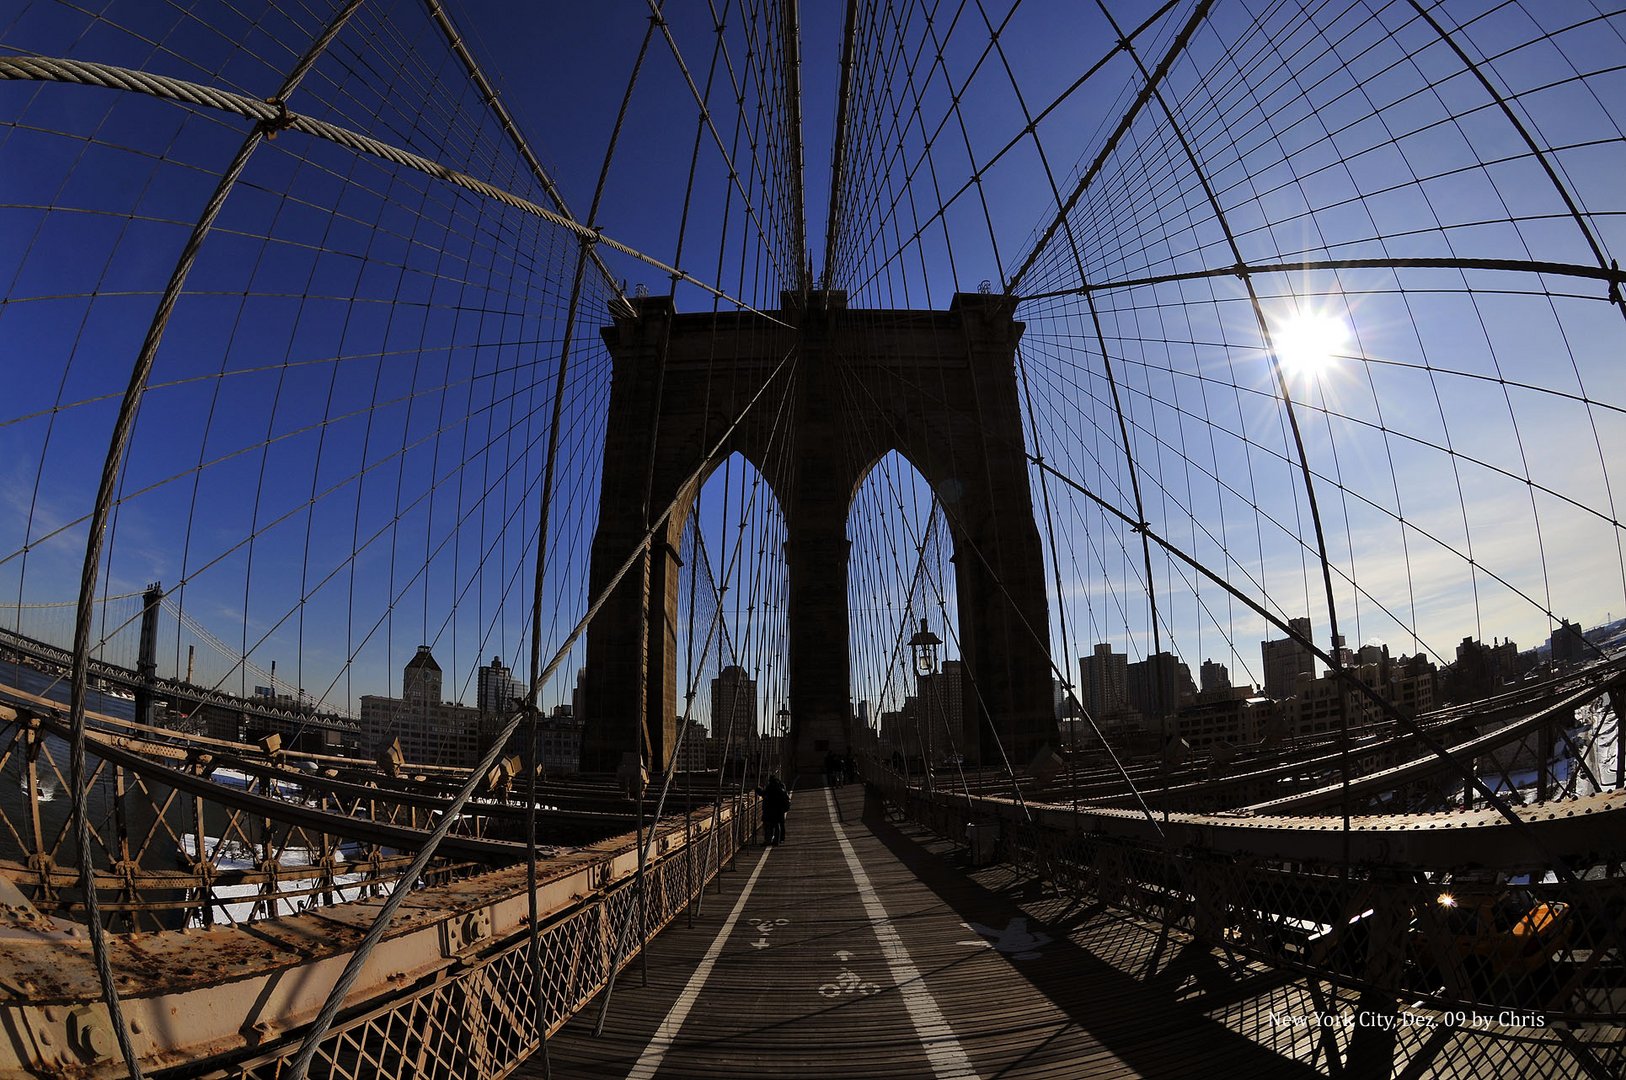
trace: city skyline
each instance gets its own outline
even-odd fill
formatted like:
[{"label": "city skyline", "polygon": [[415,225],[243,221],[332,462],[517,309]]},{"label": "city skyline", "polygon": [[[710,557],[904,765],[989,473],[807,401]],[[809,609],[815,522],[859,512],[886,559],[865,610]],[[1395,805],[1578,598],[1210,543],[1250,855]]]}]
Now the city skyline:
[{"label": "city skyline", "polygon": [[[1458,55],[1424,19],[1313,8],[1295,13],[1240,3],[1101,10],[1038,4],[1009,12],[998,53],[962,26],[907,42],[933,60],[915,77],[891,52],[859,59],[876,94],[918,90],[828,266],[824,244],[841,26],[835,11],[809,9],[802,24],[800,219],[813,272],[847,290],[852,308],[945,308],[953,292],[1013,289],[1025,330],[1018,357],[1050,609],[1048,650],[1062,672],[1098,640],[1137,660],[1161,650],[1260,683],[1255,643],[1277,633],[1213,582],[1134,531],[1137,522],[1282,618],[1307,617],[1322,648],[1333,639],[1319,550],[1325,544],[1340,636],[1447,659],[1462,636],[1544,641],[1557,617],[1593,626],[1626,606],[1626,566],[1608,462],[1626,459],[1619,305],[1589,265],[1619,242],[1619,147],[1574,137],[1614,107],[1545,72],[1530,41],[1582,42],[1587,19],[1553,8],[1534,37],[1508,19],[1437,14]],[[605,245],[570,328],[563,325],[578,246],[573,233],[296,131],[263,142],[225,204],[158,350],[116,493],[98,593],[118,595],[160,580],[207,631],[330,706],[389,691],[417,645],[433,645],[461,701],[491,655],[528,677],[531,592],[559,359],[571,334],[544,573],[542,664],[584,612],[609,366],[599,334],[619,291],[674,292],[678,310],[778,309],[780,289],[805,271],[787,262],[791,215],[771,217],[789,175],[766,167],[789,128],[726,129],[694,103],[760,93],[715,57],[712,26],[675,14],[643,66],[594,226],[689,276],[681,280]],[[69,601],[80,576],[88,508],[116,402],[169,267],[245,123],[91,86],[41,96],[6,82],[3,339],[25,370],[0,418],[0,593],[14,604]],[[289,106],[391,141],[544,205],[550,199],[428,19],[361,10]],[[586,216],[621,96],[651,23],[638,4],[604,18],[473,4],[453,14],[568,206]],[[944,658],[959,656],[954,525],[907,458],[889,454],[853,494],[854,695],[884,708],[899,693],[897,631],[925,615],[944,628]],[[767,715],[787,698],[779,648],[778,510],[754,466],[734,456],[704,480],[692,519],[704,529],[708,583],[728,590],[681,630],[714,650],[684,670],[685,687],[748,650]],[[155,56],[178,77],[262,98],[318,20],[307,14],[192,50],[193,16],[132,2],[80,34],[72,12],[34,8],[0,27],[7,55],[31,52],[139,67]],[[377,53],[440,93],[430,114],[360,94],[354,74]],[[1166,58],[1162,96],[1135,101],[1142,70]],[[543,697],[564,700],[582,663],[573,652]],[[178,668],[196,635],[177,628],[163,659]],[[1522,254],[1546,272],[1491,264]],[[692,185],[661,167],[694,162]],[[855,153],[877,132],[849,131]]]}]

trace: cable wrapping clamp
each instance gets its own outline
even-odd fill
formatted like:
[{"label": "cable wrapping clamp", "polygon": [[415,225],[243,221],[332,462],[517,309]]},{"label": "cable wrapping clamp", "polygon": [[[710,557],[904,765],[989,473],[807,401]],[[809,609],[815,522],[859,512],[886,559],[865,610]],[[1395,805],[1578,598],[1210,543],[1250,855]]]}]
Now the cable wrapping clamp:
[{"label": "cable wrapping clamp", "polygon": [[274,139],[277,133],[290,127],[293,119],[285,100],[273,97],[265,99],[267,104],[275,106],[277,110],[276,117],[261,121],[260,126],[268,139]]}]

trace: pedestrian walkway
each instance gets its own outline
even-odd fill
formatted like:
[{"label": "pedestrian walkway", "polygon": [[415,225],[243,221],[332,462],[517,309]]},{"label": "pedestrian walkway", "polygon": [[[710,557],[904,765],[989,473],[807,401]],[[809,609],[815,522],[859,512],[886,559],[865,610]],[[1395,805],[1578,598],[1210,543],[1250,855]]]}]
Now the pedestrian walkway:
[{"label": "pedestrian walkway", "polygon": [[[1098,909],[1080,910],[1001,867],[969,872],[962,850],[891,820],[859,785],[796,793],[783,846],[748,848],[689,927],[683,917],[653,943],[645,972],[637,961],[620,976],[601,1037],[592,1035],[601,1002],[592,1003],[549,1043],[553,1077],[804,1078],[1170,1076],[1207,1075],[1312,1076],[1302,1030],[1271,1031],[1264,1018],[1267,1007],[1313,1009],[1279,975],[1222,968],[1208,953],[1185,950],[1153,928]],[[535,1057],[516,1075],[542,1077],[541,1058]]]}]

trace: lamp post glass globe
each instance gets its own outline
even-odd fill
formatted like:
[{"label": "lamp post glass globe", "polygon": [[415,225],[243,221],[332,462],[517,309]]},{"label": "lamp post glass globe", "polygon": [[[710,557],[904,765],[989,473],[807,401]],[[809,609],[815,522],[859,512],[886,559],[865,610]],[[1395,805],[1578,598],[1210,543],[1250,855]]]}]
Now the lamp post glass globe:
[{"label": "lamp post glass globe", "polygon": [[910,639],[909,644],[914,653],[916,674],[922,677],[932,675],[937,669],[937,647],[942,644],[940,639],[928,629],[927,622],[924,618],[920,620],[920,630]]}]

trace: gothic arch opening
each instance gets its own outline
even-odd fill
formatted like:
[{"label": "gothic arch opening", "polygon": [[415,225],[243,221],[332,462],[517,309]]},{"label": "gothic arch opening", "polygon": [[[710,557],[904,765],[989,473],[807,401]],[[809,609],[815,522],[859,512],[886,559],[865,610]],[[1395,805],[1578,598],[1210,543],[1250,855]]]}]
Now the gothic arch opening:
[{"label": "gothic arch opening", "polygon": [[780,713],[787,699],[785,515],[769,480],[746,455],[735,451],[713,467],[676,514],[682,554],[672,670],[676,708],[690,722],[674,765],[681,770],[723,769],[732,780],[760,783],[767,773],[780,769],[784,737]]},{"label": "gothic arch opening", "polygon": [[[843,294],[785,295],[778,313],[677,314],[668,298],[642,298],[603,332],[615,362],[592,590],[605,592],[632,551],[643,551],[588,631],[588,697],[590,714],[582,766],[591,771],[615,770],[625,755],[639,749],[657,770],[667,766],[677,734],[672,623],[682,560],[680,520],[666,519],[642,549],[656,508],[685,503],[684,485],[698,483],[699,463],[733,451],[759,463],[784,508],[787,769],[816,773],[829,752],[856,748],[849,653],[849,517],[855,491],[873,463],[894,451],[909,458],[938,493],[959,560],[954,595],[962,613],[959,650],[976,684],[980,758],[999,751],[1022,763],[1055,739],[1042,556],[1030,501],[1013,354],[1021,332],[1009,297],[957,294],[947,311],[848,311]],[[922,408],[917,391],[924,378],[935,388],[929,408]]]},{"label": "gothic arch opening", "polygon": [[975,686],[963,663],[953,537],[940,495],[903,453],[891,451],[872,463],[855,490],[847,523],[851,549],[848,592],[852,631],[849,644],[856,732],[861,739],[875,743],[880,756],[912,774],[930,764],[938,768],[978,763],[982,754]]}]

